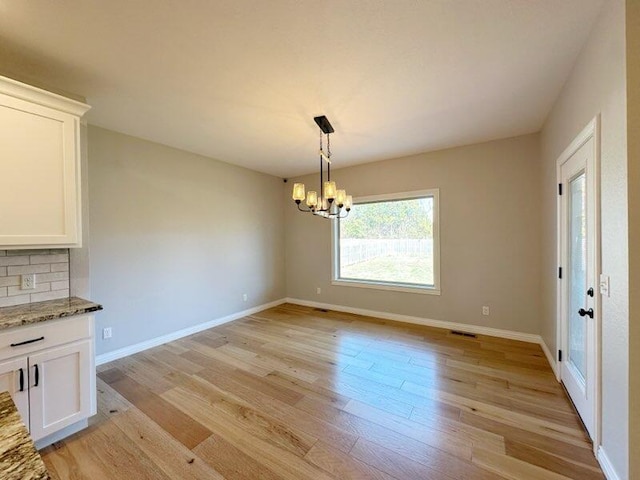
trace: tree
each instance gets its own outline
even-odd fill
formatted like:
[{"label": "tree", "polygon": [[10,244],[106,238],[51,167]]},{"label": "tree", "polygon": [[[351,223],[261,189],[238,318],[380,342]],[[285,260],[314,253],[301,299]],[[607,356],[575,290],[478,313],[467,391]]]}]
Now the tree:
[{"label": "tree", "polygon": [[375,239],[424,239],[432,236],[433,220],[433,199],[429,197],[415,199],[379,202],[354,205],[348,217],[340,221],[340,232],[342,238]]}]

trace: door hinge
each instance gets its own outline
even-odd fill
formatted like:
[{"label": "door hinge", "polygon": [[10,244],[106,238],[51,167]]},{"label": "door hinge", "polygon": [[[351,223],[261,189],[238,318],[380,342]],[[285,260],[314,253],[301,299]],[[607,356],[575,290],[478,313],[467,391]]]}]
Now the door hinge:
[{"label": "door hinge", "polygon": [[562,350],[558,350],[558,361],[561,362],[562,362]]},{"label": "door hinge", "polygon": [[564,184],[560,183],[558,185],[558,195],[563,195],[563,185]]},{"label": "door hinge", "polygon": [[562,279],[562,267],[559,267],[558,270],[558,278],[561,279]]}]

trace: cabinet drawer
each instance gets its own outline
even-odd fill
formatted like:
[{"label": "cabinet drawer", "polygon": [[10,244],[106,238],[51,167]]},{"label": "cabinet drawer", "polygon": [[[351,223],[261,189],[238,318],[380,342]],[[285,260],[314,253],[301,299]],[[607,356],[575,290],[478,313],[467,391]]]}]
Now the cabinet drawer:
[{"label": "cabinet drawer", "polygon": [[89,315],[81,315],[72,317],[37,323],[32,325],[13,328],[0,333],[0,360],[27,354],[47,348],[53,347],[81,339],[92,338],[93,334],[93,317]]}]

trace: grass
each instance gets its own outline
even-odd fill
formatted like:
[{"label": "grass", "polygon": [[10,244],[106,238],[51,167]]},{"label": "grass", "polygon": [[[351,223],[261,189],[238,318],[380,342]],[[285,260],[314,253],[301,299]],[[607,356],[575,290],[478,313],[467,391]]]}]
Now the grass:
[{"label": "grass", "polygon": [[395,282],[433,285],[433,262],[431,257],[419,256],[385,256],[354,264],[341,268],[341,278],[349,279],[370,280],[388,282]]}]

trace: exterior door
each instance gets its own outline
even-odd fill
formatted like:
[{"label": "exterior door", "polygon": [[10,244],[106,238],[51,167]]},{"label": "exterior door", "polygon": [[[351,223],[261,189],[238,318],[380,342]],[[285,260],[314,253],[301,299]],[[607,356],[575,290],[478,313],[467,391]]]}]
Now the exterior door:
[{"label": "exterior door", "polygon": [[36,354],[29,356],[30,402],[31,435],[34,441],[38,440],[78,421],[90,417],[92,408],[91,401],[90,379],[92,360],[92,340],[87,339],[60,347],[48,349]]},{"label": "exterior door", "polygon": [[559,244],[561,273],[559,306],[561,333],[560,345],[562,358],[560,365],[561,378],[591,438],[595,440],[597,397],[597,367],[598,309],[596,276],[598,267],[597,248],[597,188],[594,135],[590,135],[559,167],[561,190],[560,201]]},{"label": "exterior door", "polygon": [[26,427],[29,428],[29,407],[28,384],[28,380],[27,357],[20,357],[0,362],[0,391],[8,391],[12,398],[19,412]]}]

